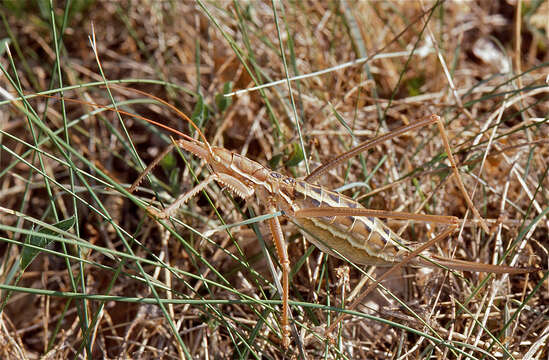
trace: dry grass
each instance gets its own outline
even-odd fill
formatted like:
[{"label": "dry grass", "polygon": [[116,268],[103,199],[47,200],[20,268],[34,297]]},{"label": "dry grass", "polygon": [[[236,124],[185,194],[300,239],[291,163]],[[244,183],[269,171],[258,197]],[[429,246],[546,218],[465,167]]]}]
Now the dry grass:
[{"label": "dry grass", "polygon": [[[131,92],[114,91],[111,98],[102,83],[119,80],[171,102],[197,122],[212,145],[228,148],[289,175],[301,178],[318,165],[363,141],[436,112],[444,119],[466,188],[483,217],[490,220],[491,234],[483,232],[474,221],[432,250],[442,255],[488,263],[499,262],[547,269],[549,244],[548,115],[548,3],[526,2],[516,23],[517,9],[507,4],[393,2],[304,2],[277,4],[276,17],[271,2],[95,2],[75,1],[63,32],[63,7],[55,8],[57,47],[48,9],[16,2],[3,3],[1,38],[10,38],[10,52],[1,52],[3,97],[18,96],[16,88],[28,95],[51,89],[56,98],[36,97],[24,102],[3,102],[0,117],[0,220],[2,302],[0,348],[1,358],[102,358],[391,358],[546,358],[549,329],[547,270],[511,277],[410,268],[382,283],[388,291],[373,292],[329,339],[323,330],[364,287],[365,272],[380,276],[386,269],[357,268],[320,252],[304,239],[294,224],[282,219],[292,264],[291,309],[299,336],[286,353],[281,349],[278,323],[281,303],[271,274],[279,269],[267,227],[262,221],[217,232],[205,240],[199,234],[266,213],[254,199],[245,202],[215,185],[183,207],[173,221],[158,225],[143,209],[154,200],[166,204],[193,186],[193,172],[200,181],[209,171],[190,154],[174,152],[143,182],[137,195],[126,193],[121,185],[129,185],[170,141],[166,133],[136,119],[90,104],[102,104],[157,120],[189,134],[189,126],[165,107]],[[322,179],[322,185],[334,189],[348,184],[343,193],[371,208],[470,217],[464,199],[448,176],[447,162],[436,126],[394,139],[342,165]],[[221,105],[223,88],[243,89],[296,75],[310,73],[376,54],[394,54],[291,83],[291,95],[286,83],[232,97],[232,104]],[[425,224],[390,221],[390,225],[412,241],[425,241],[443,229]],[[51,244],[23,271],[22,244],[29,233],[40,239],[49,234]],[[76,222],[68,232],[43,229],[73,216]],[[93,24],[102,73],[88,40]],[[60,89],[65,97],[81,101],[60,103]],[[287,63],[280,54],[281,39]],[[299,159],[304,147],[307,161]]]}]

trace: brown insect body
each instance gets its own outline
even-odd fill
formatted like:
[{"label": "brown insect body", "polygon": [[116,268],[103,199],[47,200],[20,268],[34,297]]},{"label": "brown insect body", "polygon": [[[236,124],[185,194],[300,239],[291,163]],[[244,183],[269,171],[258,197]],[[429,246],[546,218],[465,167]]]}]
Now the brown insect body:
[{"label": "brown insect body", "polygon": [[[382,221],[377,218],[369,216],[335,216],[301,217],[295,215],[300,209],[333,208],[365,209],[361,204],[346,196],[329,190],[319,185],[310,184],[305,181],[283,175],[241,155],[220,147],[211,147],[211,151],[203,144],[180,139],[178,145],[204,160],[211,168],[216,180],[226,186],[237,195],[243,198],[248,198],[255,194],[262,204],[270,204],[301,227],[302,232],[308,240],[325,253],[363,265],[389,266],[401,262],[405,256],[420,245],[401,238]],[[433,261],[418,257],[409,262],[409,266],[426,266],[435,267],[439,264],[454,270],[500,273],[523,273],[529,270],[514,267],[479,263],[445,258],[426,252],[422,254]]]},{"label": "brown insect body", "polygon": [[179,145],[207,162],[216,176],[216,180],[226,186],[236,194],[245,198],[255,194],[262,203],[271,203],[288,217],[301,226],[307,239],[321,250],[331,255],[340,257],[333,249],[349,260],[362,265],[388,265],[401,261],[404,248],[398,249],[398,244],[403,246],[412,244],[399,237],[377,218],[370,217],[348,216],[341,217],[337,216],[309,218],[295,216],[296,211],[306,208],[333,207],[363,208],[359,203],[345,196],[326,189],[321,186],[310,184],[304,181],[285,176],[241,155],[219,147],[211,147],[212,154],[201,144],[179,139]]}]

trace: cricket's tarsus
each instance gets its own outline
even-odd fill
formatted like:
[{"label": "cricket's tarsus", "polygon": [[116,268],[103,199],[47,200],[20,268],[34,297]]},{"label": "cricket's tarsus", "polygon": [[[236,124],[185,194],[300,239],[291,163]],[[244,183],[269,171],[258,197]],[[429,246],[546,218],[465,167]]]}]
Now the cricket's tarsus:
[{"label": "cricket's tarsus", "polygon": [[[187,193],[181,196],[171,205],[162,211],[151,209],[150,213],[159,218],[168,217],[190,198],[206,187],[212,180],[221,183],[239,196],[246,198],[255,195],[271,214],[280,211],[288,218],[300,225],[306,238],[324,252],[364,265],[394,266],[374,283],[360,298],[373,289],[377,283],[401,266],[442,266],[453,270],[464,271],[517,274],[531,272],[537,269],[494,265],[444,258],[428,253],[427,247],[451,235],[457,228],[461,220],[452,216],[427,215],[366,209],[359,203],[348,197],[311,183],[327,171],[348,159],[383,142],[409,131],[437,123],[455,180],[467,203],[484,229],[488,231],[487,226],[470,199],[460,178],[440,116],[432,115],[415,123],[409,124],[362,144],[314,170],[308,177],[298,181],[280,174],[254,161],[223,148],[210,146],[202,132],[187,116],[165,101],[139,90],[124,88],[156,100],[169,107],[195,128],[203,142],[198,141],[167,126],[145,118],[139,117],[183,137],[173,143],[154,160],[139,176],[129,190],[134,191],[147,173],[170,151],[177,145],[204,160],[211,168],[212,174]],[[278,217],[272,217],[268,221],[282,269],[282,311],[281,322],[283,347],[287,348],[290,344],[288,315],[289,277],[290,264],[285,242]],[[415,243],[403,239],[388,227],[379,217],[415,220],[446,224],[446,230],[426,243]]]}]

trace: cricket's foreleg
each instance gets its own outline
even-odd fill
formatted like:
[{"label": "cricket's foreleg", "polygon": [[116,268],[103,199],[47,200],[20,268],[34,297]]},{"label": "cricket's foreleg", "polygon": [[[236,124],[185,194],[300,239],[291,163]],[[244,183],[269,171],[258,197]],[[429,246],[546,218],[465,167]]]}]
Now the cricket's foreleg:
[{"label": "cricket's foreleg", "polygon": [[[273,217],[268,220],[270,228],[277,251],[278,256],[282,269],[282,287],[283,293],[281,294],[282,298],[282,315],[281,319],[282,335],[282,344],[285,349],[289,348],[290,342],[289,333],[290,335],[290,327],[288,321],[289,307],[288,309],[289,280],[290,264],[286,245],[278,217]],[[268,209],[272,213],[276,212],[275,206],[271,204]]]},{"label": "cricket's foreleg", "polygon": [[131,186],[128,188],[128,192],[133,193],[137,188],[147,174],[150,173],[153,168],[156,167],[161,160],[176,146],[174,143],[172,143],[164,149],[141,173]]},{"label": "cricket's foreleg", "polygon": [[217,174],[211,174],[204,180],[195,186],[193,189],[186,193],[181,195],[170,205],[160,212],[150,206],[147,210],[156,217],[162,219],[167,218],[172,215],[176,210],[184,204],[191,198],[201,191],[210,183],[218,180]]},{"label": "cricket's foreleg", "polygon": [[[217,174],[212,174],[205,179],[188,192],[179,196],[174,202],[162,211],[159,211],[150,206],[146,209],[155,217],[163,219],[171,216],[174,212],[191,198],[206,187],[210,182],[219,180]],[[178,143],[173,142],[165,148],[143,171],[128,189],[130,193],[134,192],[147,174],[149,174],[153,168],[157,166],[160,162]]]}]

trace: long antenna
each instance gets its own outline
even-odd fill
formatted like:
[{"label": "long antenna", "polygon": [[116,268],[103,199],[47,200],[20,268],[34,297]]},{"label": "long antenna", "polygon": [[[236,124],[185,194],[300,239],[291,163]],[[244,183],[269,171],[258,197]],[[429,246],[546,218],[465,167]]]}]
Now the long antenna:
[{"label": "long antenna", "polygon": [[[179,117],[187,121],[198,133],[203,142],[207,147],[209,151],[213,155],[211,148],[209,143],[202,132],[194,122],[184,113],[178,109],[173,105],[162,99],[153,95],[137,89],[129,87],[125,87],[113,84],[109,84],[108,87],[111,87],[119,91],[124,90],[128,90],[142,95],[159,102],[164,105],[168,107],[173,111],[179,115]],[[182,133],[168,126],[163,124],[146,118],[142,118],[143,120],[179,135],[182,135]]]},{"label": "long antenna", "polygon": [[[105,109],[106,110],[116,112],[135,118],[140,119],[162,128],[182,137],[187,140],[195,142],[197,140],[184,133],[159,122],[152,120],[137,114],[118,109],[109,106],[76,99],[62,97],[64,101],[74,103],[91,106],[97,108]],[[44,94],[34,94],[37,96],[55,99],[59,100],[62,98],[54,95]],[[202,133],[199,130],[199,134],[203,137]],[[196,126],[192,121],[190,122]]]}]

